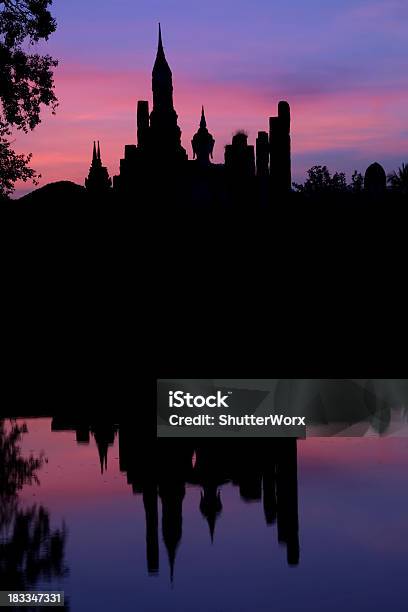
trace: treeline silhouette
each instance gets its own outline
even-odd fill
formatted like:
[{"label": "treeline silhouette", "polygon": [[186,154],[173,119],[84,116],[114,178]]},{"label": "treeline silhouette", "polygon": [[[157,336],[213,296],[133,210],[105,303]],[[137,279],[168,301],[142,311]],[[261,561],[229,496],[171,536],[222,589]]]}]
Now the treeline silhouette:
[{"label": "treeline silhouette", "polygon": [[[382,258],[389,258],[397,254],[405,235],[408,218],[406,197],[401,191],[390,189],[376,195],[358,188],[361,178],[355,177],[357,187],[351,187],[323,167],[314,169],[313,174],[298,190],[277,195],[271,195],[267,177],[252,176],[231,182],[215,172],[208,181],[205,176],[206,168],[197,167],[198,179],[178,181],[178,176],[164,175],[158,180],[147,175],[133,194],[119,194],[112,191],[97,196],[76,185],[68,183],[49,185],[16,202],[8,202],[0,208],[0,239],[11,265],[25,273],[32,266],[40,273],[49,271],[58,286],[60,274],[65,274],[80,285],[91,277],[97,287],[104,283],[115,292],[117,283],[123,290],[136,262],[138,266],[138,284],[143,285],[148,266],[158,274],[158,288],[165,268],[176,269],[188,279],[192,273],[207,274],[210,269],[215,281],[224,276],[226,267],[234,276],[242,266],[250,266],[255,276],[273,269],[279,274],[291,274],[295,263],[307,274],[308,270],[318,271],[327,265],[352,264],[370,256],[373,268],[381,252]],[[166,290],[169,277],[166,272],[162,289]],[[235,261],[235,267],[229,266],[228,261]],[[280,261],[278,270],[273,264]]]}]

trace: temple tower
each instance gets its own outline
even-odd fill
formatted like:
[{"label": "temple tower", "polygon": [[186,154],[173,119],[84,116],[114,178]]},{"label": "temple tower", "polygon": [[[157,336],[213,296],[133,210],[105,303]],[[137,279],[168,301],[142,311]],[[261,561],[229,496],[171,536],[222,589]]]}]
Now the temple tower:
[{"label": "temple tower", "polygon": [[257,176],[269,176],[269,143],[268,132],[260,131],[256,140],[256,166]]},{"label": "temple tower", "polygon": [[199,128],[192,140],[193,158],[198,160],[196,161],[203,166],[207,166],[211,164],[210,157],[212,160],[215,140],[208,130],[205,116],[204,107],[202,107],[201,119]]},{"label": "temple tower", "polygon": [[107,168],[102,165],[99,140],[96,147],[96,143],[94,140],[93,147],[93,153],[92,160],[88,176],[85,180],[85,186],[89,192],[100,193],[109,190],[111,186],[112,182],[108,172]]},{"label": "temple tower", "polygon": [[287,101],[280,101],[278,107],[278,116],[270,117],[270,133],[269,137],[270,155],[270,171],[272,187],[275,191],[282,192],[286,192],[291,190],[291,147],[290,126],[291,120],[290,107]]},{"label": "temple tower", "polygon": [[159,24],[159,34],[157,54],[152,73],[153,107],[150,117],[149,147],[151,156],[161,165],[164,164],[172,165],[175,163],[187,160],[187,153],[181,145],[181,131],[177,122],[178,117],[173,104],[173,91],[172,72],[166,59],[162,39],[161,28]]},{"label": "temple tower", "polygon": [[154,111],[170,112],[174,111],[173,102],[173,95],[172,72],[169,66],[166,58],[162,41],[161,27],[159,23],[159,34],[157,54],[152,73],[153,107]]},{"label": "temple tower", "polygon": [[364,190],[365,192],[375,196],[379,196],[383,195],[386,191],[386,185],[387,181],[386,174],[384,168],[377,162],[373,162],[367,169],[365,173],[364,180]]},{"label": "temple tower", "polygon": [[149,136],[149,128],[150,124],[149,115],[149,105],[148,101],[143,100],[139,100],[137,106],[137,140],[138,146],[141,150],[145,150],[147,148]]},{"label": "temple tower", "polygon": [[239,182],[247,178],[255,175],[255,157],[254,148],[252,145],[248,145],[248,137],[246,133],[242,131],[238,131],[232,138],[232,144],[225,146],[225,168],[229,175],[234,177]]}]

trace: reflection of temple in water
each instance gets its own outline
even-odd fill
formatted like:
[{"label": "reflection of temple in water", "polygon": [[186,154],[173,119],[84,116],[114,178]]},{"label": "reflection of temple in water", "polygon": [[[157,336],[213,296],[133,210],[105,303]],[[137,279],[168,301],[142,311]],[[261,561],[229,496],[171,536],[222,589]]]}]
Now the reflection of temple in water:
[{"label": "reflection of temple in water", "polygon": [[[161,529],[169,560],[171,577],[173,576],[177,550],[182,538],[182,514],[186,486],[191,485],[202,488],[197,510],[206,520],[211,541],[216,541],[217,522],[223,511],[222,485],[231,483],[238,488],[241,499],[245,502],[262,502],[266,525],[276,525],[278,541],[286,547],[288,564],[296,565],[299,561],[297,482],[297,440],[289,439],[228,440],[154,439],[148,446],[146,432],[150,422],[148,418],[137,423],[120,419],[120,426],[102,418],[65,416],[52,418],[52,431],[74,430],[78,444],[87,444],[93,435],[98,450],[101,472],[107,469],[109,448],[114,443],[115,435],[119,432],[120,470],[125,473],[134,493],[142,496],[146,519],[147,566],[149,574],[157,574],[159,569],[159,509],[161,504]],[[311,388],[302,388],[303,399],[315,424],[324,424],[329,435],[348,429],[352,425],[357,427],[358,435],[363,435],[369,428],[381,435],[390,427],[392,407],[407,404],[408,387],[405,379],[386,381],[369,379],[360,385],[358,381],[344,380],[305,381]],[[283,402],[288,396],[287,380],[278,387]]]},{"label": "reflection of temple in water", "polygon": [[71,418],[65,417],[53,417],[52,423],[51,427],[53,431],[75,431],[76,435],[76,440],[78,444],[89,444],[90,440],[90,434],[93,435],[98,450],[101,474],[107,469],[108,459],[108,448],[113,445],[117,428],[114,424],[107,420],[98,420],[90,424],[88,419]]},{"label": "reflection of temple in water", "polygon": [[287,560],[290,565],[297,565],[299,561],[298,512],[297,485],[297,441],[293,439],[253,440],[175,440],[163,439],[146,446],[142,434],[138,435],[133,423],[122,423],[118,426],[106,421],[97,420],[93,423],[76,419],[53,417],[52,431],[74,430],[78,444],[88,444],[92,433],[96,443],[102,472],[107,468],[108,452],[119,430],[119,448],[120,470],[125,473],[134,493],[142,496],[146,522],[146,549],[148,574],[155,575],[159,570],[159,501],[161,505],[161,525],[162,537],[167,551],[171,579],[173,579],[177,550],[182,538],[183,507],[186,485],[201,487],[201,493],[198,510],[208,524],[209,536],[213,543],[216,538],[216,524],[223,511],[222,486],[231,482],[239,491],[242,502],[257,502],[262,504],[266,525],[276,525],[278,542],[286,547]]},{"label": "reflection of temple in water", "polygon": [[160,498],[162,509],[162,534],[168,555],[171,579],[173,577],[176,554],[182,535],[182,511],[186,485],[190,484],[202,487],[199,509],[208,524],[211,541],[215,539],[217,518],[222,514],[222,484],[231,483],[238,487],[241,499],[245,502],[262,502],[266,525],[277,524],[278,541],[286,547],[288,564],[297,566],[299,558],[297,479],[297,441],[292,439],[258,440],[255,444],[250,440],[241,441],[215,440],[199,443],[169,440],[160,440],[152,451],[146,450],[142,445],[136,444],[130,427],[125,427],[119,431],[120,459],[120,468],[127,473],[128,483],[132,485],[134,493],[142,494],[146,518],[147,567],[150,574],[155,574],[159,571],[158,502]]}]

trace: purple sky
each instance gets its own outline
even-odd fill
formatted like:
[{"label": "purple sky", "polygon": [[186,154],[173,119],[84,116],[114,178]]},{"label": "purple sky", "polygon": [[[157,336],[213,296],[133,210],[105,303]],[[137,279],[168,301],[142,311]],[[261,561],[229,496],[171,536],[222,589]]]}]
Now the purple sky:
[{"label": "purple sky", "polygon": [[[208,126],[216,139],[215,159],[222,162],[224,147],[237,129],[245,129],[254,144],[257,131],[267,129],[269,116],[276,113],[277,101],[285,98],[291,103],[293,118],[293,180],[302,180],[306,169],[313,165],[326,163],[332,170],[363,171],[373,160],[382,163],[388,171],[408,160],[408,0],[290,0],[208,0],[204,2],[152,0],[54,0],[53,10],[58,22],[58,29],[46,46],[47,51],[61,61],[56,73],[56,92],[61,103],[55,118],[45,111],[42,125],[28,136],[17,135],[16,148],[21,152],[33,151],[33,165],[42,175],[42,182],[67,179],[82,183],[88,171],[93,139],[100,139],[103,160],[112,175],[117,173],[124,145],[135,141],[135,107],[138,99],[151,99],[151,72],[156,50],[158,20],[162,23],[165,50],[173,72],[176,108],[183,133],[183,143],[191,156],[190,139],[198,127],[201,104],[205,104]],[[20,184],[16,196],[32,188]]]}]

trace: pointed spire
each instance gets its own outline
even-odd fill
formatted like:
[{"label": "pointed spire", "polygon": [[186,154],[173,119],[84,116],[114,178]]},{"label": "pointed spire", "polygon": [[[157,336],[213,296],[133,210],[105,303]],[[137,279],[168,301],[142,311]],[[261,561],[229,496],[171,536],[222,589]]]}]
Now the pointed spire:
[{"label": "pointed spire", "polygon": [[202,110],[200,124],[200,128],[205,128],[207,127],[205,115],[204,108],[204,106],[202,106]]},{"label": "pointed spire", "polygon": [[163,50],[162,37],[161,29],[161,25],[159,21],[159,34],[158,49],[161,50],[159,49]]},{"label": "pointed spire", "polygon": [[213,137],[209,132],[207,128],[204,106],[202,106],[201,116],[199,129],[193,137],[192,142],[193,153],[195,158],[204,165],[210,165],[210,158],[212,158],[215,141]]},{"label": "pointed spire", "polygon": [[205,518],[208,524],[210,533],[211,543],[214,544],[214,538],[216,522],[218,517],[221,513],[222,509],[222,504],[219,492],[216,485],[209,485],[203,487],[204,492],[201,493],[200,510],[202,514]]},{"label": "pointed spire", "polygon": [[158,45],[156,58],[153,70],[153,72],[166,70],[165,71],[170,73],[171,77],[171,71],[168,65],[165,54],[162,39],[161,24],[159,23]]},{"label": "pointed spire", "polygon": [[99,440],[95,435],[95,441],[96,441],[99,458],[100,464],[101,474],[102,474],[107,470],[108,458],[108,443],[103,440]]},{"label": "pointed spire", "polygon": [[173,552],[172,550],[171,554],[169,551],[168,557],[169,555],[170,574],[170,581],[173,586],[174,581],[174,577],[175,559],[175,551]]},{"label": "pointed spire", "polygon": [[158,44],[157,57],[160,58],[165,58],[165,56],[163,44],[162,39],[161,25],[159,22],[159,27]]},{"label": "pointed spire", "polygon": [[85,180],[85,185],[88,190],[98,191],[110,189],[112,182],[111,178],[109,176],[107,168],[102,166],[100,147],[99,141],[93,141],[93,149],[92,160],[88,176]]},{"label": "pointed spire", "polygon": [[215,530],[216,516],[209,516],[208,515],[207,520],[209,527],[210,534],[211,544],[214,544],[214,536]]}]

